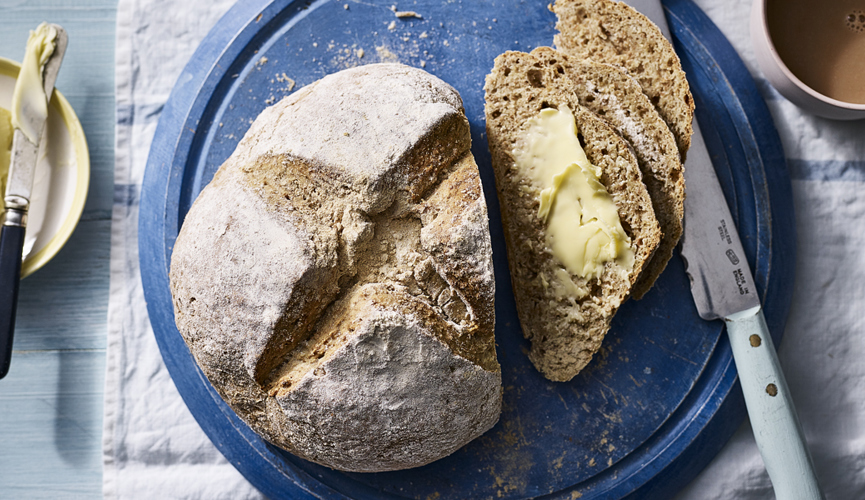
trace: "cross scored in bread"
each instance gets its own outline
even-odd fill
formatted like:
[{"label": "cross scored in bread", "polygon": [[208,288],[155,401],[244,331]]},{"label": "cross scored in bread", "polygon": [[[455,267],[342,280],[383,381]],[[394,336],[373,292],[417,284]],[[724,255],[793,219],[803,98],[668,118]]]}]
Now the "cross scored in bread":
[{"label": "cross scored in bread", "polygon": [[301,456],[337,469],[372,472],[418,466],[448,455],[496,423],[501,405],[501,376],[494,345],[493,277],[486,207],[476,165],[471,154],[469,129],[458,94],[451,87],[423,71],[394,64],[378,64],[342,71],[311,84],[263,112],[188,213],[172,256],[171,279],[177,325],[206,375],[233,409],[265,438]]}]

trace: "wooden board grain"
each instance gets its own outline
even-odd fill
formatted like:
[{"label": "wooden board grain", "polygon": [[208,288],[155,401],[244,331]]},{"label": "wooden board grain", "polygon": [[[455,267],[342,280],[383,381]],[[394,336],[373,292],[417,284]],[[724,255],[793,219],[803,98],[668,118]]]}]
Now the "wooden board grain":
[{"label": "wooden board grain", "polygon": [[20,295],[14,346],[16,351],[71,349],[104,349],[106,340],[106,321],[108,294],[110,221],[102,218],[81,220],[76,230],[55,258],[35,273],[22,281]]},{"label": "wooden board grain", "polygon": [[71,350],[67,351],[18,351],[14,353],[14,367],[0,385],[0,465],[0,486],[3,498],[97,498],[101,493],[101,466],[102,401],[104,362],[104,351]]}]

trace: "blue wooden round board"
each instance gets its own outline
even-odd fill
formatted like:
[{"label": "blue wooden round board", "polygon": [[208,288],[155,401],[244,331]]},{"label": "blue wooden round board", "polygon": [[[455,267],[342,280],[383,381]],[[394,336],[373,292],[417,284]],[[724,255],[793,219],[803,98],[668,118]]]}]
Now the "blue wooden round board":
[{"label": "blue wooden round board", "polygon": [[[317,0],[313,1],[257,0],[238,3],[209,33],[182,74],[163,111],[149,157],[142,191],[139,240],[142,278],[152,326],[167,367],[190,410],[217,447],[257,487],[270,498],[542,498],[670,498],[709,462],[743,420],[744,408],[729,347],[721,322],[704,322],[698,317],[680,257],[676,256],[644,300],[627,302],[616,317],[602,348],[588,367],[569,383],[549,383],[530,365],[514,306],[492,170],[484,132],[483,81],[498,53],[552,44],[556,21],[545,1],[505,0],[419,0],[398,7],[417,12],[421,17],[396,18],[389,1]],[[396,61],[426,69],[454,86],[462,95],[489,208],[496,278],[496,336],[503,375],[504,401],[500,422],[490,431],[450,456],[421,468],[389,473],[363,474],[339,472],[298,459],[258,438],[225,404],[201,374],[175,326],[168,282],[170,255],[180,225],[191,204],[264,107],[327,74],[348,67],[381,61]],[[792,294],[795,237],[790,183],[776,129],[751,77],[723,35],[690,0],[668,0],[664,3],[674,39],[694,91],[699,121],[744,244],[776,343],[780,341]]]}]

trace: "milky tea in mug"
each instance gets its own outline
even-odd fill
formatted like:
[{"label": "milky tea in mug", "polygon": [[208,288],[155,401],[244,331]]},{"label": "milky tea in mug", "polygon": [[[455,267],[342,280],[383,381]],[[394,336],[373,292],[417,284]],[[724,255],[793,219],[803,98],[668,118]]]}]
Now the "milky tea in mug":
[{"label": "milky tea in mug", "polygon": [[766,0],[766,18],[773,45],[788,69],[805,84],[817,92],[837,100],[857,104],[865,104],[865,0]]}]

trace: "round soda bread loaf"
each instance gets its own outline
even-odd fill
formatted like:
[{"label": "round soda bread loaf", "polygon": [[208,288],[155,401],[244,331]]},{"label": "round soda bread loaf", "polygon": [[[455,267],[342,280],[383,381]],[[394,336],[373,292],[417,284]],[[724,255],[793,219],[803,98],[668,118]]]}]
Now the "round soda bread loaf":
[{"label": "round soda bread loaf", "polygon": [[581,59],[586,58],[620,67],[637,81],[656,108],[675,136],[683,164],[691,141],[694,104],[689,85],[679,59],[671,43],[664,37],[659,28],[646,17],[625,3],[612,0],[556,0],[552,8],[558,19],[556,27],[560,32],[553,37],[556,48],[575,58]]},{"label": "round soda bread loaf", "polygon": [[648,291],[665,268],[673,253],[683,231],[682,223],[684,212],[685,182],[675,138],[637,82],[615,66],[586,59],[575,59],[549,47],[538,47],[530,53],[547,65],[563,71],[574,83],[573,91],[581,104],[601,118],[626,140],[632,148],[642,172],[662,234],[660,244],[631,290],[631,298],[640,299]]},{"label": "round soda bread loaf", "polygon": [[[660,232],[651,201],[635,158],[626,142],[599,118],[580,105],[574,90],[575,84],[558,66],[548,64],[531,54],[509,51],[497,57],[485,83],[485,108],[488,140],[500,203],[513,290],[524,336],[531,341],[530,360],[543,375],[552,381],[568,381],[588,364],[610,327],[610,322],[658,245]],[[606,262],[600,276],[587,278],[568,273],[545,240],[546,223],[538,214],[541,187],[517,165],[515,153],[532,119],[545,108],[568,109],[574,115],[580,141],[589,161],[602,170],[599,180],[613,199],[622,226],[630,239],[634,257],[633,267],[629,270],[614,261]]]},{"label": "round soda bread loaf", "polygon": [[265,439],[303,458],[343,471],[374,472],[416,467],[448,455],[496,424],[501,408],[501,375],[494,344],[494,282],[487,211],[476,164],[471,154],[469,127],[459,95],[451,86],[421,70],[397,64],[373,64],[332,74],[302,89],[262,112],[234,151],[190,208],[174,247],[170,273],[176,324],[202,371],[233,410]]}]

